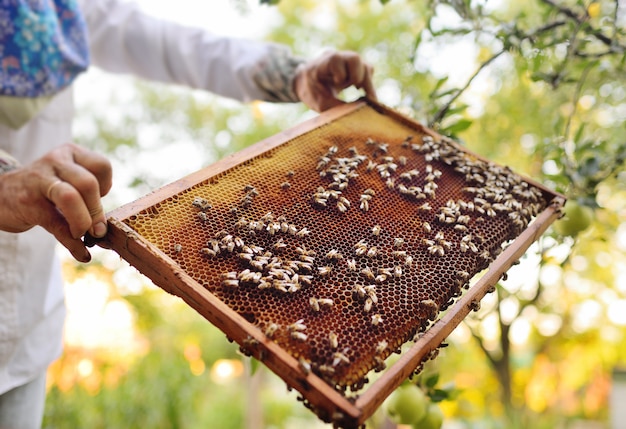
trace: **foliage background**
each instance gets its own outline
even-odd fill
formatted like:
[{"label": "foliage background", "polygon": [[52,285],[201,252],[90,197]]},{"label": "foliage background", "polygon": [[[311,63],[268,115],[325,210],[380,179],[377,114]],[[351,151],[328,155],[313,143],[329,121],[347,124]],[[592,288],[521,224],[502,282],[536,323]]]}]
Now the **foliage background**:
[{"label": "foliage background", "polygon": [[[626,365],[626,179],[623,164],[626,152],[625,6],[616,1],[536,0],[528,2],[502,1],[299,1],[283,0],[273,7],[278,18],[265,38],[292,46],[295,52],[309,58],[327,46],[358,51],[376,68],[375,81],[381,101],[463,142],[469,149],[567,194],[570,204],[583,206],[591,215],[591,224],[565,235],[556,228],[549,231],[499,286],[449,339],[449,345],[426,370],[439,375],[439,386],[453,389],[455,395],[442,402],[447,427],[474,428],[572,427],[583,422],[609,423],[612,370]],[[175,298],[168,296],[109,253],[95,249],[95,262],[85,267],[65,258],[69,312],[66,351],[51,368],[44,427],[255,428],[324,427],[273,374],[261,369],[252,375],[248,362],[223,335]],[[204,93],[116,77],[113,90],[102,101],[82,103],[76,124],[77,141],[109,155],[117,171],[115,188],[105,202],[110,210],[231,153],[312,116],[302,105],[240,104]],[[253,21],[257,3],[232,0],[231,6]],[[85,88],[110,78],[95,72],[85,79]],[[384,417],[377,415],[368,426],[380,428]],[[352,100],[360,95],[354,90],[345,96]]]}]

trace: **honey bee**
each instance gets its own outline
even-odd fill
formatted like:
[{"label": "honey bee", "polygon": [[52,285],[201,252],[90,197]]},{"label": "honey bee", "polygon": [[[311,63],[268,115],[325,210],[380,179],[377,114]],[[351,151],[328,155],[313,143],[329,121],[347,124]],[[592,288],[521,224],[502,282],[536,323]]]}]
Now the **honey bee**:
[{"label": "honey bee", "polygon": [[299,366],[306,376],[307,375],[311,372],[311,362],[306,359],[302,357],[300,357],[299,360]]},{"label": "honey bee", "polygon": [[336,250],[335,249],[331,249],[326,255],[326,258],[330,260],[339,260],[343,258],[343,255]]},{"label": "honey bee", "polygon": [[338,348],[338,336],[336,333],[332,332],[330,332],[329,335],[329,342],[331,349],[335,350],[336,349]]},{"label": "honey bee", "polygon": [[405,259],[405,264],[407,267],[411,267],[413,263],[413,257],[409,255]]},{"label": "honey bee", "polygon": [[279,328],[279,325],[275,323],[271,323],[266,329],[265,331],[265,335],[270,338],[272,338],[275,334]]},{"label": "honey bee", "polygon": [[211,249],[205,247],[200,249],[200,252],[204,255],[213,257],[216,256],[217,253]]},{"label": "honey bee", "polygon": [[306,341],[308,337],[308,335],[302,332],[296,331],[292,331],[290,334],[291,338],[300,341]]},{"label": "honey bee", "polygon": [[377,236],[379,236],[380,233],[382,228],[381,227],[380,225],[375,225],[372,229],[372,235]]},{"label": "honey bee", "polygon": [[388,346],[388,342],[386,340],[382,340],[378,342],[375,349],[375,353],[377,354],[381,354],[386,350]]},{"label": "honey bee", "polygon": [[198,197],[194,197],[192,204],[195,207],[203,211],[210,209],[212,206],[206,199],[196,196]]},{"label": "honey bee", "polygon": [[395,266],[394,269],[394,276],[398,278],[402,276],[402,267],[400,266]]},{"label": "honey bee", "polygon": [[366,313],[370,312],[372,308],[373,304],[373,302],[371,298],[369,296],[365,301],[363,309]]},{"label": "honey bee", "polygon": [[296,235],[298,232],[298,230],[296,226],[292,224],[289,224],[288,227],[287,231],[289,235]]},{"label": "honey bee", "polygon": [[421,211],[428,212],[432,210],[432,206],[427,202],[426,202],[421,205],[420,205],[418,209]]},{"label": "honey bee", "polygon": [[182,250],[182,245],[178,243],[175,243],[173,247],[174,253],[180,253]]},{"label": "honey bee", "polygon": [[336,206],[339,211],[339,212],[344,213],[348,210],[348,206],[347,206],[343,203],[340,201],[338,201],[336,205]]},{"label": "honey bee", "polygon": [[303,285],[304,284],[310,285],[313,277],[309,275],[300,275],[300,281]]},{"label": "honey bee", "polygon": [[350,362],[349,358],[343,353],[341,352],[335,352],[333,355],[334,360],[333,361],[333,366],[337,366],[341,363],[349,364]]},{"label": "honey bee", "polygon": [[420,305],[427,308],[430,311],[435,313],[439,311],[439,306],[431,299],[428,299],[420,301]]},{"label": "honey bee", "polygon": [[319,298],[318,301],[320,308],[329,308],[333,306],[334,304],[334,303],[333,299],[327,298]]},{"label": "honey bee", "polygon": [[310,297],[309,300],[309,304],[311,309],[315,312],[319,312],[320,310],[320,306],[318,301],[317,298],[313,297]]},{"label": "honey bee", "polygon": [[287,246],[284,242],[282,238],[278,238],[280,239],[275,243],[273,245],[274,250],[282,250],[286,248]]},{"label": "honey bee", "polygon": [[378,325],[382,322],[382,316],[379,314],[373,314],[371,318],[371,323],[373,326],[377,326]]},{"label": "honey bee", "polygon": [[398,248],[402,247],[404,245],[405,241],[403,238],[394,238],[393,245],[393,247]]},{"label": "honey bee", "polygon": [[436,254],[443,257],[445,252],[443,246],[439,245],[433,245],[428,248],[429,253],[434,254],[432,255]]},{"label": "honey bee", "polygon": [[201,211],[197,213],[198,220],[199,218],[202,222],[206,222],[208,220],[208,216],[207,215],[204,211]]},{"label": "honey bee", "polygon": [[315,260],[316,259],[312,256],[306,255],[300,255],[300,260],[305,263],[308,264],[313,264]]},{"label": "honey bee", "polygon": [[327,205],[328,199],[318,195],[319,194],[315,194],[313,197],[313,202],[318,205],[322,207],[326,207]]},{"label": "honey bee", "polygon": [[353,288],[353,293],[360,299],[364,299],[367,294],[367,292],[364,286],[360,285],[355,285]]},{"label": "honey bee", "polygon": [[367,295],[374,305],[378,303],[378,298],[375,291],[375,286],[371,285],[363,287],[366,291]]},{"label": "honey bee", "polygon": [[311,232],[305,227],[304,227],[296,233],[297,236],[302,238],[310,235]]},{"label": "honey bee", "polygon": [[429,222],[423,222],[422,227],[422,228],[425,232],[430,233],[432,229],[432,228]]},{"label": "honey bee", "polygon": [[222,281],[222,285],[226,287],[231,287],[235,288],[239,286],[239,280],[233,279],[225,279]]},{"label": "honey bee", "polygon": [[351,271],[356,271],[357,269],[356,261],[354,259],[350,259],[346,261],[348,268]]},{"label": "honey bee", "polygon": [[323,267],[318,267],[318,274],[325,277],[330,275],[331,271],[332,271],[332,267],[328,266],[321,266]]},{"label": "honey bee", "polygon": [[333,367],[328,365],[320,365],[318,368],[319,372],[324,376],[329,377],[335,374],[335,371]]},{"label": "honey bee", "polygon": [[369,280],[374,280],[375,278],[375,276],[372,270],[368,267],[365,268],[361,270],[361,274]]},{"label": "honey bee", "polygon": [[267,281],[262,279],[257,285],[257,288],[261,290],[270,288],[272,285],[271,283]]},{"label": "honey bee", "polygon": [[368,250],[367,251],[366,256],[372,258],[378,255],[378,249],[375,245]]},{"label": "honey bee", "polygon": [[316,168],[318,171],[323,169],[329,164],[331,160],[330,158],[326,156],[321,156],[323,157],[320,157],[317,165]]},{"label": "honey bee", "polygon": [[295,322],[289,325],[288,325],[287,329],[290,331],[302,331],[306,329],[306,325],[304,323],[304,319],[300,319]]},{"label": "honey bee", "polygon": [[243,228],[248,226],[248,221],[245,217],[241,217],[235,224],[236,227],[239,228]]}]

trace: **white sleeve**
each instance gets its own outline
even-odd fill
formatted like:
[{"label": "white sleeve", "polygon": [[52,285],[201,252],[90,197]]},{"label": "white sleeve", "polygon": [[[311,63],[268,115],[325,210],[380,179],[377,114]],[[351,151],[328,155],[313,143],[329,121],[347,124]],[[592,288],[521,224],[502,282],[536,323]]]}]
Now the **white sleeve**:
[{"label": "white sleeve", "polygon": [[292,58],[287,48],[280,45],[219,36],[200,28],[188,27],[149,16],[132,3],[115,0],[84,0],[82,6],[88,28],[92,64],[111,72],[132,74],[151,80],[185,85],[193,88],[202,89],[227,97],[243,101],[259,100],[280,101],[297,101],[292,92],[292,80],[298,61],[286,61],[294,67],[285,71],[284,88],[277,92],[290,93],[285,100],[275,96],[276,88],[263,88],[267,65],[276,61],[272,58]]}]

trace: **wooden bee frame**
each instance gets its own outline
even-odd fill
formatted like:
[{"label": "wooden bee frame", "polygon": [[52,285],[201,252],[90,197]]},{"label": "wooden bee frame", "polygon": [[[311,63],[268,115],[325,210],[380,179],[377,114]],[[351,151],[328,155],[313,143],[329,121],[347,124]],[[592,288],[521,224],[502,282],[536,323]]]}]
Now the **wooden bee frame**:
[{"label": "wooden bee frame", "polygon": [[[197,185],[227,175],[230,170],[266,155],[275,149],[299,136],[319,129],[363,108],[371,109],[423,134],[444,139],[436,133],[384,106],[370,100],[360,100],[330,110],[304,123],[275,135],[113,211],[108,214],[108,235],[97,245],[115,250],[124,259],[164,290],[179,297],[238,344],[249,354],[260,361],[301,394],[307,405],[323,420],[345,428],[359,427],[372,415],[394,389],[419,368],[422,362],[428,359],[446,338],[508,270],[560,215],[565,199],[560,195],[528,179],[523,179],[541,191],[546,201],[545,207],[489,266],[480,279],[453,303],[444,315],[428,328],[400,358],[354,398],[347,396],[313,371],[306,369],[299,360],[270,338],[247,318],[238,313],[190,275],[172,256],[172,252],[155,245],[130,226],[128,221],[144,213],[158,212],[158,207],[172,203],[173,197]],[[282,184],[283,190],[289,186]],[[178,245],[175,252],[181,251]]]}]

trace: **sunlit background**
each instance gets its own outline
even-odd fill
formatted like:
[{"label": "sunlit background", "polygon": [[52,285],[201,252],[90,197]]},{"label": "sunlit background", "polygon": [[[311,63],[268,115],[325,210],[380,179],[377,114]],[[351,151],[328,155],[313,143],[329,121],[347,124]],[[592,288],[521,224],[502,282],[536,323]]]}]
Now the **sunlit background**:
[{"label": "sunlit background", "polygon": [[[327,428],[305,408],[277,377],[240,356],[235,345],[178,299],[167,295],[110,251],[92,248],[95,263],[85,266],[75,264],[60,247],[66,281],[67,318],[64,356],[49,369],[49,398],[45,417],[50,427],[134,427],[132,422],[142,422],[142,427],[289,428]],[[607,245],[589,239],[587,250],[573,249],[573,242],[544,237],[501,284],[500,318],[494,310],[498,304],[495,294],[486,296],[481,310],[453,332],[441,366],[429,369],[440,372],[442,381],[456,387],[457,399],[442,402],[448,428],[491,427],[481,419],[486,415],[502,415],[505,411],[497,405],[498,385],[474,344],[477,332],[482,338],[481,347],[497,354],[503,321],[510,324],[510,336],[518,370],[511,384],[526,386],[513,398],[538,414],[554,409],[556,414],[589,421],[587,428],[605,427],[611,383],[607,362],[625,364],[626,300],[626,213],[624,192],[615,194],[601,187],[598,197],[603,207],[617,213],[621,223]],[[112,192],[103,201],[108,211],[211,163],[226,154],[314,115],[305,109],[257,103],[241,108],[237,103],[197,91],[142,83],[131,77],[112,76],[93,68],[76,83],[77,118],[75,128],[77,140],[101,150],[111,150],[116,180]],[[285,20],[278,9],[250,0],[173,1],[140,0],[139,5],[153,15],[237,37],[264,38]],[[483,53],[470,38],[447,44],[425,43],[420,47],[418,71],[439,78],[447,76],[449,85],[462,85],[474,72]],[[487,73],[479,76],[465,96],[469,115],[477,119],[492,107],[487,101],[502,88],[503,83]],[[581,98],[577,107],[599,124],[613,125],[618,118],[626,119],[626,106],[619,112],[595,108],[595,97]],[[406,94],[400,82],[377,75],[380,101],[391,106],[401,105]],[[302,20],[322,28],[332,28],[332,1],[324,1]],[[299,55],[316,55],[329,43],[323,40],[299,40],[295,47]],[[519,145],[530,158],[540,138],[537,134],[518,132]],[[536,338],[577,338],[559,342],[559,351],[550,350],[549,340],[539,352],[534,348]],[[380,53],[371,48],[362,55],[384,70]],[[535,295],[539,282],[545,290],[540,302],[522,306]],[[439,17],[448,24],[457,16],[443,9]],[[538,169],[548,173],[557,166],[548,161]],[[563,311],[573,305],[572,320],[563,320]],[[198,116],[181,119],[182,108]],[[501,2],[488,1],[486,7],[498,8]],[[107,138],[116,140],[117,147],[108,147]],[[480,137],[480,128],[466,138]],[[378,2],[372,2],[371,9],[383,8]],[[589,275],[604,270],[604,276]],[[501,58],[502,68],[510,60]],[[342,0],[349,5],[359,1]]]}]

